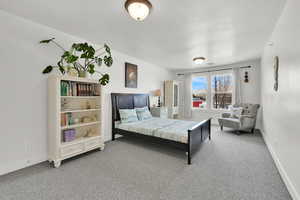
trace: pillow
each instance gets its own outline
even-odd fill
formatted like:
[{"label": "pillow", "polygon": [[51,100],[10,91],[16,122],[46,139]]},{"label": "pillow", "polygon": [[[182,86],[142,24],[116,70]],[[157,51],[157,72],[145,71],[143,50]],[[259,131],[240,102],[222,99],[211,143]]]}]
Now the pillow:
[{"label": "pillow", "polygon": [[242,115],[243,109],[243,107],[237,107],[229,106],[230,113],[230,117],[233,118],[238,118]]},{"label": "pillow", "polygon": [[136,108],[136,110],[137,116],[139,120],[144,120],[152,118],[152,116],[148,108],[149,107],[145,107],[141,108]]},{"label": "pillow", "polygon": [[135,109],[119,109],[120,116],[121,120],[121,123],[126,123],[138,121],[137,114]]}]

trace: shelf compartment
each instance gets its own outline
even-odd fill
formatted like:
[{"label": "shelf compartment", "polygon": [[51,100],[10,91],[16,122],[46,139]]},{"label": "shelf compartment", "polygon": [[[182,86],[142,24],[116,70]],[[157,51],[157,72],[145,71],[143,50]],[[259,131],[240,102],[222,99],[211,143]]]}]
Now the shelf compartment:
[{"label": "shelf compartment", "polygon": [[61,127],[61,130],[63,130],[75,128],[87,126],[90,126],[100,124],[100,121],[96,121],[96,122],[83,123],[71,125]]},{"label": "shelf compartment", "polygon": [[80,99],[93,98],[98,98],[101,96],[61,96],[61,98],[67,98]]},{"label": "shelf compartment", "polygon": [[75,110],[61,111],[62,114],[69,113],[85,112],[101,111],[99,110],[101,109],[83,109],[81,110]]}]

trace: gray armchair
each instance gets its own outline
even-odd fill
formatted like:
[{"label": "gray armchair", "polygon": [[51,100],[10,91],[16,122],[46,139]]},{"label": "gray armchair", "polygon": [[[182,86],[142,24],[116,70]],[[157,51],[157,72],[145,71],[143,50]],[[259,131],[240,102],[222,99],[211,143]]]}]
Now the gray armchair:
[{"label": "gray armchair", "polygon": [[231,117],[231,113],[222,113],[222,114],[221,118],[218,118],[218,121],[222,131],[224,126],[225,127],[226,127],[234,129],[239,133],[239,131],[248,131],[254,133],[256,123],[257,113],[260,106],[259,104],[252,104],[247,103],[243,104],[236,104],[232,107],[243,107],[242,115],[238,117]]}]

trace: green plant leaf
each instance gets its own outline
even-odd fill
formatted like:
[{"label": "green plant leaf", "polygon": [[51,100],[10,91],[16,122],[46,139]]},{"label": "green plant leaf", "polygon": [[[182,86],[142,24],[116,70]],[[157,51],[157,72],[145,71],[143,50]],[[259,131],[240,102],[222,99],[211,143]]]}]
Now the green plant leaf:
[{"label": "green plant leaf", "polygon": [[102,76],[99,80],[100,84],[103,85],[107,85],[109,82],[109,78],[110,78],[108,74],[106,74],[102,75]]},{"label": "green plant leaf", "polygon": [[104,60],[103,58],[104,62],[104,64],[108,67],[112,66],[113,62],[113,58],[110,56],[104,56]]},{"label": "green plant leaf", "polygon": [[57,64],[60,71],[63,75],[65,74],[65,70],[62,65],[61,61],[60,60]]},{"label": "green plant leaf", "polygon": [[[55,68],[57,67],[62,74],[65,74],[66,72],[64,65],[70,66],[71,65],[74,69],[78,71],[83,70],[88,72],[91,74],[95,74],[95,65],[101,66],[104,63],[108,67],[112,66],[113,60],[110,47],[105,43],[104,46],[105,52],[102,52],[99,56],[95,56],[96,51],[93,46],[86,43],[73,43],[70,50],[67,51],[57,43],[53,41],[56,38],[50,38],[52,39],[44,40],[40,41],[40,43],[49,43],[52,41],[59,47],[65,51],[61,56],[60,60],[58,61],[57,66],[53,66],[49,65],[43,71],[44,74],[49,73]],[[101,85],[105,85],[109,83],[110,78],[108,74],[103,74],[99,81]],[[80,64],[84,62],[84,65]],[[104,57],[100,56],[103,55]]]},{"label": "green plant leaf", "polygon": [[104,44],[105,51],[110,55],[111,55],[111,51],[109,46],[106,44]]},{"label": "green plant leaf", "polygon": [[48,66],[44,69],[42,73],[45,74],[49,73],[53,70],[53,66],[50,65]]},{"label": "green plant leaf", "polygon": [[65,51],[61,57],[64,58],[70,55],[70,52],[69,51]]},{"label": "green plant leaf", "polygon": [[38,43],[48,43],[54,40],[56,38],[50,38],[52,39],[42,40]]},{"label": "green plant leaf", "polygon": [[65,51],[63,55],[62,56],[62,57],[66,62],[70,64],[71,63],[73,63],[77,61],[79,57],[70,53],[69,51]]},{"label": "green plant leaf", "polygon": [[98,57],[95,57],[95,61],[99,67],[100,66],[102,65],[102,58]]},{"label": "green plant leaf", "polygon": [[95,72],[95,66],[93,64],[89,64],[88,66],[88,70],[87,70],[90,74],[94,74]]},{"label": "green plant leaf", "polygon": [[61,66],[59,66],[60,73],[61,72],[64,76],[65,72],[65,71],[63,67]]},{"label": "green plant leaf", "polygon": [[58,67],[62,67],[61,61],[60,61],[57,63]]}]

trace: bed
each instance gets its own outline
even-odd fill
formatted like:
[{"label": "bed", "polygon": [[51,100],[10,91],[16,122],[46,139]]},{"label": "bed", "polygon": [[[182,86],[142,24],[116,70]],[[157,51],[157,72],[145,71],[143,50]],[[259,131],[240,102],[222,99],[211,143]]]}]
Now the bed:
[{"label": "bed", "polygon": [[154,117],[150,119],[135,122],[127,123],[121,123],[120,118],[119,109],[129,109],[147,107],[149,108],[149,94],[139,94],[117,93],[111,93],[112,105],[112,140],[116,140],[116,135],[142,137],[150,140],[168,144],[180,149],[187,153],[187,163],[191,165],[192,156],[196,153],[200,146],[208,137],[209,141],[211,138],[211,118],[205,120],[201,122],[187,121],[183,120],[169,119],[156,118]]}]

